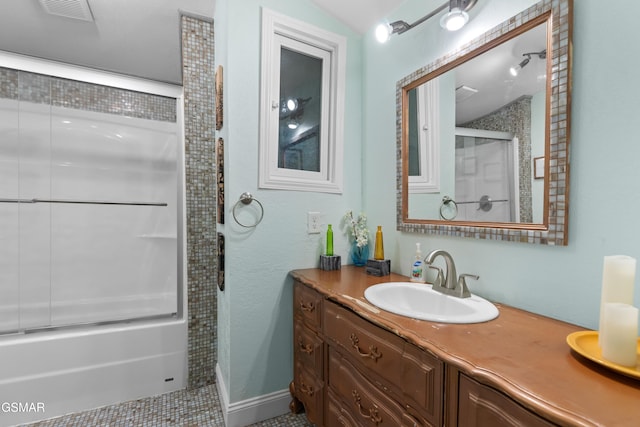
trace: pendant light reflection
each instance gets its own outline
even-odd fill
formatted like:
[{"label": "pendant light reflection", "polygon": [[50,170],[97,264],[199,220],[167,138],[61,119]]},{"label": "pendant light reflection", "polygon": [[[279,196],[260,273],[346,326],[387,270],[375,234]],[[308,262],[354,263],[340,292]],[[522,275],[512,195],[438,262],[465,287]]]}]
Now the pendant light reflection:
[{"label": "pendant light reflection", "polygon": [[509,72],[514,77],[518,76],[519,72],[531,61],[532,57],[536,56],[542,60],[546,59],[546,49],[539,52],[531,52],[525,53],[521,55],[526,57],[518,65],[510,67]]},{"label": "pendant light reflection", "polygon": [[530,58],[525,58],[524,60],[517,65],[516,66],[512,66],[509,71],[512,76],[516,77],[523,68],[530,62]]},{"label": "pendant light reflection", "polygon": [[303,121],[304,109],[304,105],[312,99],[311,97],[307,98],[287,98],[280,101],[280,120],[284,121],[289,129],[294,130],[298,128]]}]

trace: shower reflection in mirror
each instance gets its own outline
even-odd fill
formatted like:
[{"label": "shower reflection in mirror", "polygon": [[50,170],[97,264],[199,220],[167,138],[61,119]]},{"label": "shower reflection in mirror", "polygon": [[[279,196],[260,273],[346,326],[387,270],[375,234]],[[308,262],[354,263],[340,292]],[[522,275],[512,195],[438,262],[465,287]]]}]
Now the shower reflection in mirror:
[{"label": "shower reflection in mirror", "polygon": [[[536,48],[544,44],[547,24],[542,24],[491,50],[430,79],[408,90],[406,97],[407,107],[407,130],[408,212],[409,218],[424,219],[439,219],[443,196],[449,197],[459,205],[455,221],[510,223],[543,223],[544,181],[534,181],[532,158],[545,152],[545,109],[546,81],[545,64],[546,50]],[[518,58],[522,72],[515,76],[509,73],[509,65],[514,59]],[[480,203],[483,198],[493,201],[482,209]],[[522,51],[527,62],[522,61]]]}]

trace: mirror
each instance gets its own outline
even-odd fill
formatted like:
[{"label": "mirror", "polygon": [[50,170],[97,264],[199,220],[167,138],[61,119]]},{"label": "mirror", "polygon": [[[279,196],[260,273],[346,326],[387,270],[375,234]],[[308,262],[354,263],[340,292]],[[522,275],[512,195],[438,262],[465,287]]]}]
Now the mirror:
[{"label": "mirror", "polygon": [[397,83],[398,185],[398,230],[557,245],[567,245],[569,116],[570,108],[571,0],[553,0],[538,3],[459,49],[405,77]]}]

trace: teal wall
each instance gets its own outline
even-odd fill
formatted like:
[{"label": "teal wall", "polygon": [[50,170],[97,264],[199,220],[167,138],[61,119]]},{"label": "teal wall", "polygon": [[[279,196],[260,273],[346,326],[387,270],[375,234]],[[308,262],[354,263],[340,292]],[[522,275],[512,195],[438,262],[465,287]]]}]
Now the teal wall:
[{"label": "teal wall", "polygon": [[[226,139],[226,225],[219,227],[227,237],[226,291],[218,296],[219,363],[232,403],[286,388],[292,376],[291,280],[286,277],[290,269],[316,266],[322,244],[320,235],[306,235],[306,212],[322,211],[325,223],[337,224],[346,209],[365,209],[371,226],[382,225],[385,233],[385,251],[394,271],[408,275],[416,241],[422,243],[423,254],[438,247],[454,254],[459,272],[480,274],[481,280],[469,283],[472,291],[489,299],[592,328],[597,328],[603,255],[625,254],[640,258],[640,233],[637,228],[640,205],[640,180],[637,175],[640,144],[630,128],[635,121],[640,90],[631,77],[640,65],[640,59],[626,48],[635,35],[635,18],[640,12],[640,2],[618,0],[615,8],[597,0],[576,0],[574,10],[574,60],[571,134],[571,173],[569,246],[556,247],[396,232],[396,196],[395,81],[536,2],[531,0],[483,0],[472,11],[472,21],[460,33],[443,32],[435,18],[381,46],[374,39],[372,30],[361,38],[321,11],[309,0],[218,0],[216,8],[216,62],[225,66],[225,125],[219,135]],[[260,5],[346,36],[348,40],[345,133],[345,193],[338,195],[257,189],[260,46]],[[265,218],[255,230],[246,230],[234,224],[229,210],[243,191],[251,191],[265,206]],[[441,0],[408,0],[388,18],[414,21],[440,4]],[[336,251],[346,257],[348,243],[341,232],[336,233]],[[625,10],[624,14],[613,16],[617,10]],[[635,302],[640,306],[640,290]]]},{"label": "teal wall", "polygon": [[[571,183],[569,217],[569,246],[556,247],[408,233],[386,233],[385,247],[393,261],[392,270],[408,275],[415,242],[421,242],[424,253],[437,248],[445,249],[454,255],[459,272],[480,274],[480,280],[470,282],[471,291],[493,300],[591,328],[597,328],[603,261],[604,255],[625,254],[640,258],[640,235],[637,218],[640,207],[640,181],[637,170],[640,146],[631,128],[638,110],[637,101],[640,91],[634,83],[633,72],[640,64],[639,58],[626,52],[628,41],[636,31],[633,17],[640,11],[640,4],[629,0],[616,2],[616,8],[595,0],[576,0],[574,6],[574,56],[571,134]],[[535,1],[489,0],[478,3],[471,13],[472,19],[461,32],[454,34],[443,32],[435,18],[383,45],[375,43],[372,30],[363,40],[365,76],[364,101],[365,108],[363,133],[365,207],[372,222],[392,231],[396,222],[396,189],[395,148],[395,81],[441,56],[445,52],[531,5]],[[388,20],[405,19],[410,22],[436,6],[437,1],[407,0]],[[636,291],[635,305],[640,304],[640,291]],[[616,10],[625,10],[624,16],[617,17]]]},{"label": "teal wall", "polygon": [[[217,228],[226,235],[226,290],[218,295],[219,314],[218,318],[219,352],[218,363],[232,403],[288,388],[292,375],[292,282],[287,273],[296,268],[316,267],[323,243],[324,234],[307,234],[307,212],[312,211],[323,213],[323,224],[333,223],[336,253],[347,257],[347,241],[339,226],[340,219],[349,208],[358,211],[362,208],[361,186],[362,90],[361,37],[322,11],[309,0],[218,0],[216,7],[216,64],[224,66],[224,127],[217,135],[225,139],[226,224]],[[344,179],[343,194],[332,194],[258,189],[258,163],[260,76],[261,6],[347,37],[347,53],[344,146]],[[241,193],[250,191],[264,206],[264,220],[254,229],[244,229],[234,222],[231,210]]]}]

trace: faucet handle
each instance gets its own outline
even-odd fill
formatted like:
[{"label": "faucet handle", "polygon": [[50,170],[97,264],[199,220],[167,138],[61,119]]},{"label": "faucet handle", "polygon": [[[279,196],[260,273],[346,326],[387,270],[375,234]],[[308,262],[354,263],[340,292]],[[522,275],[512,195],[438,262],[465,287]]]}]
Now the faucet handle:
[{"label": "faucet handle", "polygon": [[437,275],[436,279],[433,284],[433,287],[441,287],[443,286],[445,281],[443,271],[440,267],[430,265],[427,266],[432,269],[437,270]]},{"label": "faucet handle", "polygon": [[470,297],[471,295],[470,291],[468,289],[466,282],[466,278],[468,277],[476,280],[480,279],[478,275],[470,274],[466,274],[466,273],[460,275],[458,281],[457,287],[456,288],[456,292],[460,297],[465,298]]}]

